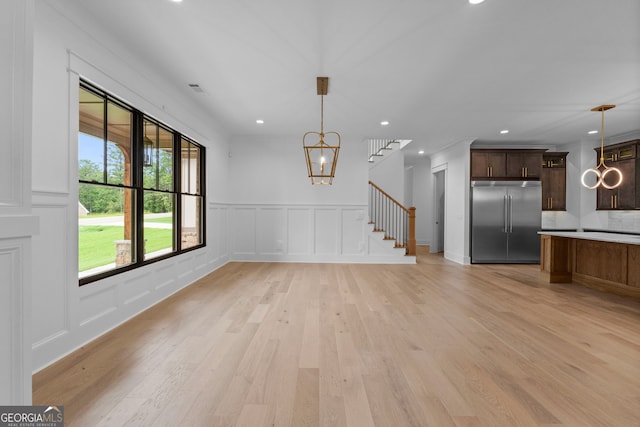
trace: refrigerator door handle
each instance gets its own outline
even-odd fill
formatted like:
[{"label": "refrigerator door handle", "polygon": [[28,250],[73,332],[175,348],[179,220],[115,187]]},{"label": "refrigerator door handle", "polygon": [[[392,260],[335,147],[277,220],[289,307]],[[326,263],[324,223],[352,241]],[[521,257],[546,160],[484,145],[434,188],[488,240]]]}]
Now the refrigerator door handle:
[{"label": "refrigerator door handle", "polygon": [[513,199],[512,195],[509,195],[509,233],[512,233],[513,231],[513,219],[512,221],[513,213]]},{"label": "refrigerator door handle", "polygon": [[504,226],[503,231],[504,233],[508,233],[508,202],[507,195],[504,195],[504,220]]}]

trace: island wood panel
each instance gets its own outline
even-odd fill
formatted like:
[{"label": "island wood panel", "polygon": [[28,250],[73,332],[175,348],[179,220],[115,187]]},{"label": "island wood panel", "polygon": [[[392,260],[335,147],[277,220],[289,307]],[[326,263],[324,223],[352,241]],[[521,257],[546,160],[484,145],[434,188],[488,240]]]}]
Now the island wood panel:
[{"label": "island wood panel", "polygon": [[627,245],[625,244],[587,240],[575,239],[575,257],[574,272],[580,274],[602,279],[609,281],[623,284],[627,284]]},{"label": "island wood panel", "polygon": [[571,282],[572,278],[571,257],[572,252],[570,249],[571,239],[563,237],[559,237],[546,235],[541,235],[541,270],[549,273],[551,283],[566,283]]},{"label": "island wood panel", "polygon": [[596,289],[621,295],[640,299],[640,245],[581,239],[563,236],[547,235],[542,234],[541,239],[541,259],[540,270],[547,274],[549,283],[562,283],[575,282]]},{"label": "island wood panel", "polygon": [[635,287],[640,289],[640,246],[636,245],[629,245],[628,250],[628,285]]}]

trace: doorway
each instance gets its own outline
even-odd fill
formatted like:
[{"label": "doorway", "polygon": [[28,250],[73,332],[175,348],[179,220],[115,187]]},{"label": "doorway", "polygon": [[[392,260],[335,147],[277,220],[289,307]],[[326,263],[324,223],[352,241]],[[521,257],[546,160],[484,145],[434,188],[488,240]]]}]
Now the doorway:
[{"label": "doorway", "polygon": [[445,248],[445,199],[445,189],[446,169],[437,171],[433,174],[434,178],[434,214],[433,235],[433,239],[430,251],[432,253],[444,252]]}]

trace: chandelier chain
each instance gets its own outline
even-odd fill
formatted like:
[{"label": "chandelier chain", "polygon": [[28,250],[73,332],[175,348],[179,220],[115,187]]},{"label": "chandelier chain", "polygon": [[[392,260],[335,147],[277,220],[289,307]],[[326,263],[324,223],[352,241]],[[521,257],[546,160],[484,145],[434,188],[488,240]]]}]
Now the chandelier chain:
[{"label": "chandelier chain", "polygon": [[324,134],[323,127],[323,107],[324,101],[323,103],[324,97],[325,96],[321,95],[321,129],[320,133],[323,134]]}]

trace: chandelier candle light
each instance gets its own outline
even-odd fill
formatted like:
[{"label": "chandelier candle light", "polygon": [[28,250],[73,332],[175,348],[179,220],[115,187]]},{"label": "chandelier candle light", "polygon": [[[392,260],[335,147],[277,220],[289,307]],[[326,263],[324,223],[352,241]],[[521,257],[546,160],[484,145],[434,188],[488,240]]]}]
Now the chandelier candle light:
[{"label": "chandelier candle light", "polygon": [[[584,171],[581,178],[582,185],[589,189],[595,189],[600,186],[601,186],[607,189],[613,189],[619,186],[623,180],[622,172],[617,168],[613,167],[609,167],[605,164],[604,149],[604,112],[615,107],[615,105],[607,105],[605,104],[591,109],[591,111],[602,111],[602,117],[601,141],[600,154],[599,164],[594,168],[590,168]],[[617,181],[612,185],[607,184],[605,178],[611,173],[617,174]],[[596,182],[592,185],[588,185],[585,181],[585,177],[591,173],[595,174]]]},{"label": "chandelier candle light", "polygon": [[[324,132],[323,123],[323,113],[324,97],[328,92],[328,77],[317,77],[317,94],[321,96],[321,117],[320,132],[306,132],[303,137],[303,146],[305,153],[308,171],[308,175],[314,185],[318,184],[331,185],[334,177],[341,141],[340,133],[334,132]],[[328,135],[335,140],[335,145],[330,145],[324,141]],[[311,135],[318,136],[315,138]]]}]

